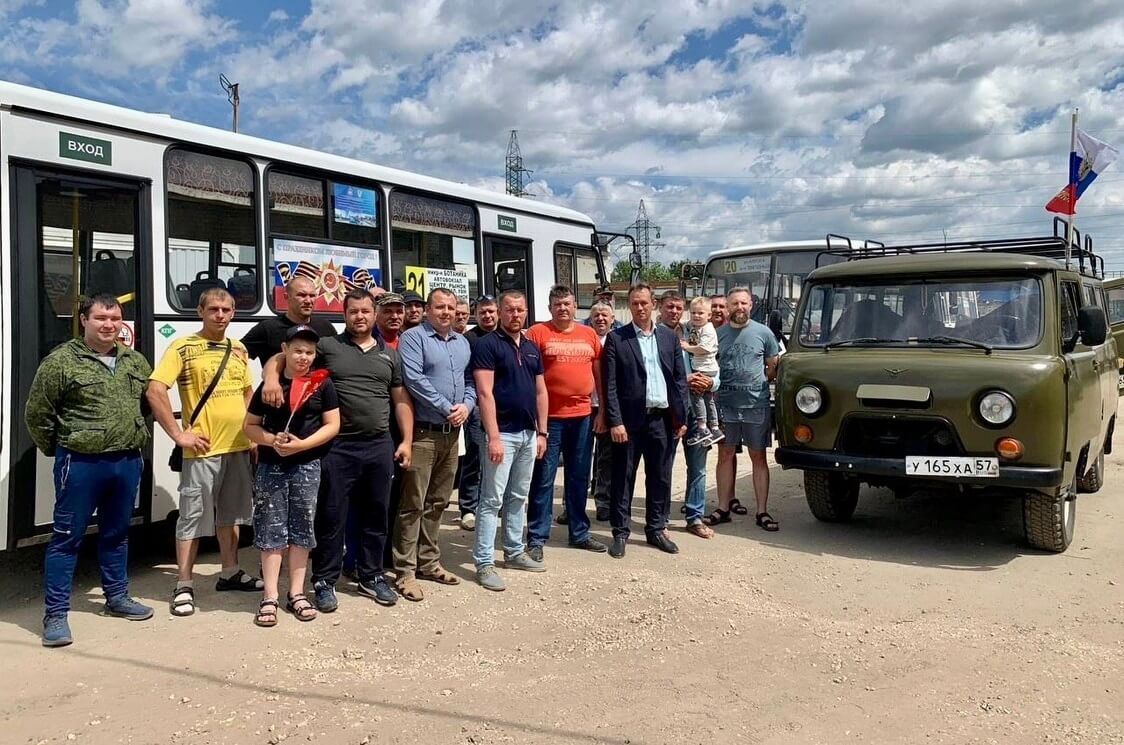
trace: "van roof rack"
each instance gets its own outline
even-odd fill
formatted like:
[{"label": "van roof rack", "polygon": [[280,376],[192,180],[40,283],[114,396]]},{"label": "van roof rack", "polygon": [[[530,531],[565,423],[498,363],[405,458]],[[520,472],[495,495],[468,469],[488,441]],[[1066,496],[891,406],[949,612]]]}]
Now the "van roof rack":
[{"label": "van roof rack", "polygon": [[1004,253],[1017,253],[1037,256],[1075,264],[1079,273],[1100,279],[1104,278],[1104,258],[1094,254],[1092,237],[1088,235],[1083,236],[1075,227],[1067,258],[1066,236],[1068,224],[1062,217],[1055,217],[1053,221],[1053,236],[1047,236],[936,243],[889,245],[876,241],[865,240],[862,245],[857,245],[849,238],[833,234],[826,235],[828,249],[817,254],[816,267],[820,266],[822,257],[826,255],[839,256],[849,261],[886,256],[929,253],[957,253],[986,251]]}]

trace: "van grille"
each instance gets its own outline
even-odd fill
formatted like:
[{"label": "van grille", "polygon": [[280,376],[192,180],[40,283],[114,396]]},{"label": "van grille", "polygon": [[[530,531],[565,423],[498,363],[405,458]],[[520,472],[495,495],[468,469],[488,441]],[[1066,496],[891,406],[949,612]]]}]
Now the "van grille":
[{"label": "van grille", "polygon": [[895,417],[860,415],[851,415],[845,419],[836,443],[836,449],[845,454],[879,457],[902,458],[908,455],[964,455],[964,450],[951,424],[944,419],[913,417]]}]

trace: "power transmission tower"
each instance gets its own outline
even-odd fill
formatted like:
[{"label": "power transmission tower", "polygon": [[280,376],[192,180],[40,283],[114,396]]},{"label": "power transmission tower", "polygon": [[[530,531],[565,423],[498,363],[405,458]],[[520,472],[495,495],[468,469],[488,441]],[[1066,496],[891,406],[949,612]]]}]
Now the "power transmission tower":
[{"label": "power transmission tower", "polygon": [[517,136],[517,130],[511,129],[505,164],[506,178],[506,190],[508,194],[520,197],[534,196],[523,187],[532,171],[524,167]]},{"label": "power transmission tower", "polygon": [[662,236],[660,227],[652,224],[647,213],[644,202],[641,198],[639,205],[637,219],[625,230],[634,236],[636,241],[636,247],[642,258],[643,265],[647,267],[650,263],[651,250],[661,248],[666,244],[657,240]]}]

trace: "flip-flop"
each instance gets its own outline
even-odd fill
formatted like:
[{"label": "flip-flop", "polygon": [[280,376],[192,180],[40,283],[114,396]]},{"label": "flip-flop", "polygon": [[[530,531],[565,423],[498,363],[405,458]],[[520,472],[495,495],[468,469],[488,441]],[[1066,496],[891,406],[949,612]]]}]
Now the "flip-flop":
[{"label": "flip-flop", "polygon": [[715,533],[712,529],[702,522],[694,522],[686,526],[686,531],[698,537],[705,539],[709,539],[713,537]]}]

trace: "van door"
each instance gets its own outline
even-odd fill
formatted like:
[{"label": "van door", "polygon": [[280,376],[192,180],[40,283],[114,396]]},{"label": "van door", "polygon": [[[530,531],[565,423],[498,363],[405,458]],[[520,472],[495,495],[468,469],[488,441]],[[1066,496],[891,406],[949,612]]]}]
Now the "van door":
[{"label": "van door", "polygon": [[[1115,341],[1109,333],[1104,343],[1095,347],[1096,355],[1095,366],[1100,375],[1102,399],[1102,439],[1106,435],[1115,406],[1118,373],[1116,363]],[[1098,284],[1090,282],[1083,282],[1085,305],[1101,309],[1106,315],[1106,328],[1107,326],[1107,312],[1103,295]]]},{"label": "van door", "polygon": [[[44,540],[52,529],[54,499],[53,460],[42,455],[33,445],[22,416],[33,377],[42,358],[60,344],[79,335],[77,308],[81,299],[100,292],[112,293],[121,303],[125,322],[120,341],[152,357],[150,282],[141,282],[141,276],[151,276],[151,242],[148,216],[149,183],[96,177],[77,171],[17,167],[13,169],[15,259],[15,294],[13,327],[22,349],[14,365],[13,428],[12,476],[8,484],[12,531],[16,546]],[[148,518],[151,490],[151,468],[146,466],[135,508],[135,522]]]},{"label": "van door", "polygon": [[1081,306],[1081,289],[1077,282],[1063,279],[1060,283],[1060,320],[1062,332],[1062,351],[1067,365],[1067,463],[1076,465],[1082,449],[1091,442],[1095,448],[1101,441],[1103,426],[1103,403],[1097,350],[1082,343],[1078,336],[1078,310]]}]

